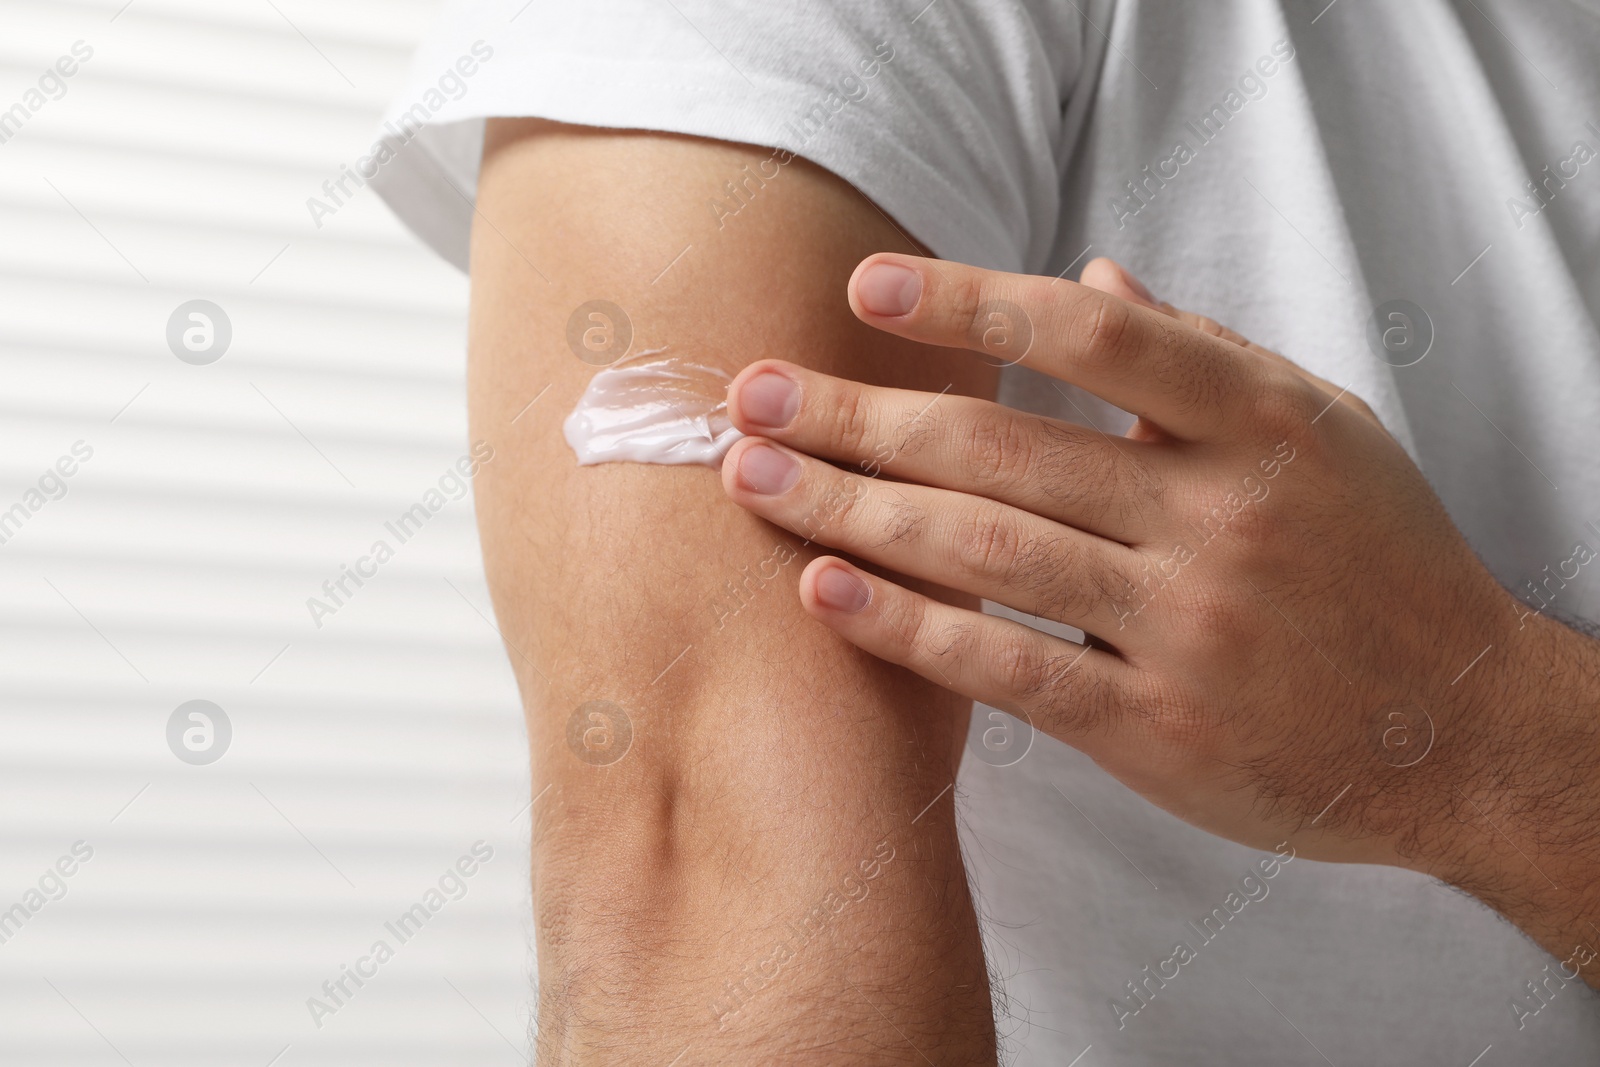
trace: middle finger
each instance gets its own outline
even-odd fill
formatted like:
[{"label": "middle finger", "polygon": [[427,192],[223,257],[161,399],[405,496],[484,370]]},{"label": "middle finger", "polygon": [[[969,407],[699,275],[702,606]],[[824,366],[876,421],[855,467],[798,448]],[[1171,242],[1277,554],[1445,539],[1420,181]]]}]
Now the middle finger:
[{"label": "middle finger", "polygon": [[722,468],[724,489],[737,504],[809,540],[839,549],[899,572],[1073,626],[1119,645],[1118,632],[1133,615],[1131,576],[1139,575],[1144,558],[1133,549],[993,500],[910,483],[889,483],[840,470],[832,465],[761,438],[739,440],[726,458]]}]

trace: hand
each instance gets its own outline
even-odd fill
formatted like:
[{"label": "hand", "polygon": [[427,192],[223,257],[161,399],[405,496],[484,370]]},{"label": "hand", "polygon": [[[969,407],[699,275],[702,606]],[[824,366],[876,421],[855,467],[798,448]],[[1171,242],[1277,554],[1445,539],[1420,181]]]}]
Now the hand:
[{"label": "hand", "polygon": [[985,352],[999,307],[1030,340],[1025,365],[1091,392],[1140,417],[1125,438],[967,398],[869,387],[773,360],[750,365],[729,388],[731,418],[745,434],[722,468],[731,499],[775,523],[885,569],[934,582],[1084,630],[1082,646],[1004,619],[954,608],[836,557],[817,558],[802,574],[799,595],[810,614],[864,650],[1022,719],[1083,751],[1144,797],[1198,826],[1256,848],[1288,842],[1310,857],[1411,866],[1446,876],[1487,832],[1473,811],[1499,810],[1490,774],[1518,774],[1525,751],[1518,663],[1527,659],[1527,613],[1477,559],[1410,458],[1362,401],[1208,320],[1158,304],[1109,260],[1084,271],[1098,288],[891,254],[866,259],[851,280],[851,306],[868,325],[917,341]]}]

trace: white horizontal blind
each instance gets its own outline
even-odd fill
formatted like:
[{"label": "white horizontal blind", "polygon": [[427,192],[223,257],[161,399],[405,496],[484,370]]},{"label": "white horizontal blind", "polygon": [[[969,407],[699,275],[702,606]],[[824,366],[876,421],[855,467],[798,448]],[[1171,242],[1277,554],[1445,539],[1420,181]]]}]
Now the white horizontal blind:
[{"label": "white horizontal blind", "polygon": [[[0,793],[0,1062],[9,1065],[479,1065],[527,1060],[526,750],[515,693],[481,579],[469,497],[454,467],[468,452],[462,393],[465,281],[406,236],[368,189],[316,227],[305,203],[363,151],[433,6],[424,0],[325,3],[314,0],[0,0]],[[192,299],[222,308],[232,339],[215,363],[185,362],[168,346],[169,317]],[[181,738],[168,742],[174,709],[196,699],[220,706],[232,733],[221,759],[202,765]],[[393,552],[358,585],[343,574],[383,541]],[[389,526],[420,502],[426,521]]]}]

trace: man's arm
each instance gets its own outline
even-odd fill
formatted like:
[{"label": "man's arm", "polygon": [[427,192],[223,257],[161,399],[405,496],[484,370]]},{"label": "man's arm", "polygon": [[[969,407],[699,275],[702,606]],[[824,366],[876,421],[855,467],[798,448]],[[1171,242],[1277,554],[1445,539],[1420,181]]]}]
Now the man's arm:
[{"label": "man's arm", "polygon": [[[952,785],[969,704],[908,672],[869,657],[805,615],[794,589],[813,548],[731,504],[709,468],[615,464],[578,468],[561,425],[595,369],[568,346],[569,317],[588,300],[613,301],[632,323],[632,351],[663,347],[730,371],[774,354],[835,374],[929,391],[991,395],[994,374],[968,355],[883,336],[850,315],[844,289],[852,267],[872,250],[911,248],[889,219],[841,180],[798,159],[777,166],[771,151],[666,135],[588,130],[529,120],[494,120],[486,142],[473,240],[470,393],[472,433],[496,449],[476,485],[487,574],[527,711],[534,794],[533,900],[538,928],[540,1063],[992,1063],[994,1036],[986,969],[954,831]],[[903,448],[937,412],[909,412],[884,447]],[[728,181],[743,183],[747,203],[733,216],[712,212]]]},{"label": "man's arm", "polygon": [[[1016,708],[1044,731],[1078,747],[1139,793],[1202,828],[1260,848],[1280,841],[1310,858],[1389,864],[1442,877],[1495,907],[1558,957],[1559,977],[1600,983],[1600,643],[1541,615],[1503,589],[1467,544],[1409,456],[1362,401],[1209,319],[1163,304],[1109,260],[1091,262],[1080,286],[897,255],[876,255],[861,265],[851,283],[855,312],[893,335],[986,351],[975,311],[1004,302],[1033,325],[1029,365],[1141,414],[1140,424],[1121,441],[978,401],[947,399],[937,433],[919,450],[890,458],[897,507],[886,508],[882,484],[866,486],[848,517],[817,534],[817,540],[903,574],[926,576],[1095,635],[1086,649],[1005,619],[939,606],[876,575],[851,576],[844,561],[819,559],[802,578],[803,601],[814,616],[858,645],[999,708]],[[753,436],[733,446],[731,464],[760,449],[794,470],[762,491],[725,476],[724,489],[749,510],[795,529],[814,501],[834,492],[886,413],[919,398],[772,362],[744,372],[729,390],[734,423]],[[767,376],[792,381],[800,402],[773,422],[755,418],[748,393]],[[1552,580],[1571,580],[1595,554],[1580,542]],[[861,583],[869,596],[824,595],[826,574]],[[887,536],[911,511],[929,518],[918,538]]]},{"label": "man's arm", "polygon": [[1533,611],[1508,596],[1518,617],[1516,628],[1507,627],[1506,651],[1474,683],[1475,699],[1498,728],[1476,739],[1478,773],[1442,806],[1453,816],[1432,829],[1433,844],[1417,868],[1467,890],[1503,914],[1555,957],[1565,978],[1578,977],[1600,990],[1600,739],[1600,641]]}]

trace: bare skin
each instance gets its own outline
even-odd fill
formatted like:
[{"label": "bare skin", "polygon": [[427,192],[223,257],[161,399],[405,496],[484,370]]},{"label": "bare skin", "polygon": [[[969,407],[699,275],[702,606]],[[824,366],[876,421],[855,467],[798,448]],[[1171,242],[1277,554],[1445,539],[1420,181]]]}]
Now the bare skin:
[{"label": "bare skin", "polygon": [[[995,1038],[985,964],[955,835],[952,784],[971,701],[862,651],[809,617],[791,590],[816,549],[727,501],[711,469],[620,464],[578,468],[560,426],[597,367],[569,348],[569,321],[580,304],[602,298],[626,310],[636,350],[670,344],[733,372],[766,355],[839,377],[923,392],[992,397],[995,371],[953,351],[884,335],[856,321],[840,297],[854,264],[874,250],[913,248],[889,220],[842,181],[797,159],[779,164],[736,217],[719,221],[705,206],[731,180],[771,159],[771,151],[665,135],[577,129],[529,119],[489,123],[473,238],[470,391],[471,433],[496,449],[475,486],[489,583],[526,707],[534,789],[533,904],[538,931],[540,1064],[834,1064],[993,1063]],[[912,432],[891,424],[890,441]]]},{"label": "bare skin", "polygon": [[1124,439],[965,398],[939,398],[929,414],[934,429],[882,465],[898,485],[855,474],[886,416],[936,399],[766,363],[747,369],[729,390],[734,423],[751,435],[731,450],[722,477],[731,499],[784,526],[822,497],[850,502],[820,540],[888,568],[1083,629],[1093,640],[1077,646],[1013,622],[937,602],[842,560],[818,559],[801,576],[800,597],[812,615],[863,649],[1021,717],[1086,753],[1144,797],[1201,828],[1257,848],[1285,841],[1310,858],[1394,865],[1447,879],[1498,910],[1594,986],[1600,977],[1600,644],[1533,611],[1501,587],[1473,553],[1414,464],[1362,401],[1207,319],[1163,305],[1108,260],[1090,265],[1080,286],[889,254],[862,263],[849,294],[858,316],[892,335],[986,354],[985,331],[998,300],[1032,327],[1028,366],[1091,391],[1141,418]]}]

